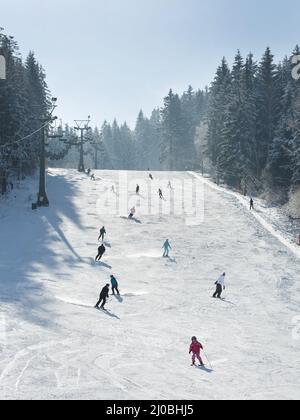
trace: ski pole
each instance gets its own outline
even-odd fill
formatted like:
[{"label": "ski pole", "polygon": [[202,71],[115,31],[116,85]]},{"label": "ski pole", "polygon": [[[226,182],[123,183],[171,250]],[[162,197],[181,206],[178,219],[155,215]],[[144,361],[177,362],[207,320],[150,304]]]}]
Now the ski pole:
[{"label": "ski pole", "polygon": [[213,369],[212,365],[209,359],[204,351],[203,352],[203,353],[209,364],[211,369]]}]

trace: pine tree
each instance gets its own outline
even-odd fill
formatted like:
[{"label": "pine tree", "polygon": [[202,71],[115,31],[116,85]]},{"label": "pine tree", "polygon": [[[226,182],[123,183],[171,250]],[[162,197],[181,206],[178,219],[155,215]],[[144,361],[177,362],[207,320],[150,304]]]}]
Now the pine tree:
[{"label": "pine tree", "polygon": [[104,169],[117,169],[115,156],[115,152],[113,142],[113,135],[111,125],[106,121],[105,120],[102,126],[101,131],[103,139],[104,146],[107,154],[106,164]]},{"label": "pine tree", "polygon": [[161,170],[160,157],[161,135],[162,130],[161,115],[159,108],[153,110],[150,120],[151,139],[151,143],[149,159],[149,163],[148,167],[152,170]]},{"label": "pine tree", "polygon": [[207,115],[209,99],[209,95],[208,88],[206,88],[204,92],[203,90],[198,90],[195,95],[195,105],[196,119],[196,123],[197,127],[202,124]]},{"label": "pine tree", "polygon": [[197,107],[196,96],[192,87],[193,86],[189,86],[187,91],[183,95],[181,99],[182,114],[183,116],[184,131],[185,131],[181,140],[181,147],[184,152],[183,160],[184,164],[183,168],[194,169],[196,156],[195,151],[195,141],[196,129],[200,121],[200,117],[197,112]]},{"label": "pine tree", "polygon": [[[30,52],[25,63],[26,75],[26,84],[28,103],[27,110],[30,116],[29,131],[35,131],[40,127],[43,119],[50,105],[49,102],[49,94],[48,87],[45,80],[46,79],[44,71],[36,60],[33,52]],[[32,152],[32,160],[33,160],[29,166],[31,166],[38,161],[40,139],[41,133],[39,133],[33,137],[30,142],[30,148]],[[26,148],[22,153],[26,152]]]},{"label": "pine tree", "polygon": [[[292,179],[292,187],[300,187],[300,85],[298,80],[295,84],[294,109],[292,124],[293,139],[292,142],[292,170],[293,174]],[[300,55],[300,48],[297,46],[294,52],[296,55]]]},{"label": "pine tree", "polygon": [[161,111],[162,120],[161,153],[161,162],[164,168],[170,170],[170,171],[187,169],[190,163],[187,158],[185,147],[186,145],[184,141],[186,128],[186,121],[184,117],[181,102],[179,96],[170,90],[168,95],[164,100],[164,106]]},{"label": "pine tree", "polygon": [[139,113],[136,124],[134,134],[137,153],[137,168],[141,170],[145,170],[150,166],[151,144],[152,140],[150,123],[148,119],[144,115],[142,109]]},{"label": "pine tree", "polygon": [[20,140],[30,134],[41,126],[42,122],[36,118],[44,115],[44,111],[48,109],[48,91],[45,79],[45,75],[40,66],[35,60],[33,53],[29,55],[28,59],[24,65],[20,56],[17,42],[10,36],[5,35],[0,28],[0,53],[5,56],[7,69],[7,79],[0,81],[0,173],[2,192],[6,192],[6,183],[9,176],[17,175],[19,178],[25,174],[34,171],[38,163],[39,147],[39,138],[36,136],[30,136],[24,141]]},{"label": "pine tree", "polygon": [[299,187],[300,185],[300,96],[298,97],[296,108],[296,113],[298,116],[297,122],[295,128],[293,142],[293,151],[292,168],[293,172],[292,181],[292,185],[295,186]]},{"label": "pine tree", "polygon": [[135,150],[134,137],[132,132],[128,126],[126,122],[120,127],[121,149],[121,154],[120,158],[122,163],[122,169],[125,170],[130,170],[135,169],[136,165],[136,155]]},{"label": "pine tree", "polygon": [[208,149],[208,154],[214,167],[219,175],[219,168],[221,153],[221,146],[223,142],[224,129],[228,103],[228,93],[231,88],[231,73],[225,58],[223,58],[221,65],[218,67],[214,81],[212,84],[209,95],[209,102],[207,119],[208,127],[207,137]]},{"label": "pine tree", "polygon": [[28,117],[27,111],[28,101],[26,97],[25,82],[25,74],[19,54],[18,46],[13,37],[8,37],[2,34],[0,38],[1,44],[1,53],[6,57],[7,77],[5,81],[1,81],[0,90],[0,145],[13,143],[7,147],[0,149],[0,175],[2,187],[2,193],[6,192],[6,183],[9,176],[18,171],[20,160],[25,159],[29,162],[30,156],[30,150],[28,146],[28,141],[26,145],[28,154],[24,155],[20,149],[20,145],[15,143],[26,133],[26,124]]},{"label": "pine tree", "polygon": [[231,77],[231,84],[230,89],[228,92],[226,112],[224,118],[224,123],[220,145],[219,164],[219,170],[221,170],[222,176],[228,184],[238,184],[242,178],[244,169],[243,164],[242,144],[245,129],[244,112],[244,96],[243,73],[244,66],[242,57],[239,52],[236,56]]},{"label": "pine tree", "polygon": [[291,75],[292,71],[291,61],[286,57],[283,62],[277,68],[276,81],[278,96],[280,97],[278,113],[279,117],[272,144],[269,151],[268,162],[268,169],[271,175],[271,187],[290,187],[292,176],[293,175],[291,166],[292,162],[293,130],[295,91],[294,82]]},{"label": "pine tree", "polygon": [[279,99],[277,95],[276,82],[276,66],[274,63],[274,58],[269,47],[265,53],[259,66],[256,85],[257,109],[256,147],[257,163],[257,177],[260,178],[262,173],[266,166],[270,148],[274,137],[278,115],[278,103]]},{"label": "pine tree", "polygon": [[244,177],[242,181],[247,189],[248,184],[253,184],[253,180],[257,173],[257,166],[258,158],[256,155],[256,124],[257,118],[256,95],[256,83],[257,65],[253,58],[253,54],[251,52],[246,59],[243,75],[244,91],[244,106],[243,106],[245,130],[242,144],[242,148],[244,159]]}]

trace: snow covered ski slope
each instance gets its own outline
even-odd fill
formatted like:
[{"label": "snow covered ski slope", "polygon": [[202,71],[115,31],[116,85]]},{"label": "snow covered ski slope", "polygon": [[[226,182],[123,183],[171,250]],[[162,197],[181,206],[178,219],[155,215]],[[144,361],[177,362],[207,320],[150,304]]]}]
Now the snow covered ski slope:
[{"label": "snow covered ski slope", "polygon": [[[19,191],[15,200],[1,203],[0,216],[0,398],[126,399],[300,399],[300,385],[299,351],[300,347],[300,258],[270,233],[235,197],[214,188],[191,173],[154,173],[154,182],[150,181],[147,173],[128,173],[128,182],[124,181],[125,173],[96,171],[96,182],[75,171],[50,170],[48,180],[49,208],[31,212],[30,205],[37,187],[35,183]],[[107,305],[108,312],[98,311],[93,308],[103,287],[113,273],[119,281],[121,298],[111,297]],[[191,359],[188,353],[190,340],[196,334],[212,364],[212,369],[196,369],[190,366]],[[180,185],[184,181],[188,197],[193,193],[200,212],[194,220],[181,213]],[[227,286],[223,301],[211,299],[215,281],[224,270],[227,274]],[[97,252],[99,229],[106,226],[106,254],[98,265],[94,261]],[[150,183],[151,205],[157,205],[158,187],[162,188],[166,201],[160,201],[166,210],[158,215],[149,204],[147,198]],[[168,237],[172,247],[169,259],[162,259],[162,245]],[[134,221],[126,220],[132,205],[138,206]],[[169,195],[175,202],[176,213],[168,211]],[[135,196],[136,183],[141,186],[140,197]],[[170,179],[174,188],[172,192],[166,187]],[[117,196],[110,188],[116,183]],[[125,202],[129,189],[129,203]]]}]

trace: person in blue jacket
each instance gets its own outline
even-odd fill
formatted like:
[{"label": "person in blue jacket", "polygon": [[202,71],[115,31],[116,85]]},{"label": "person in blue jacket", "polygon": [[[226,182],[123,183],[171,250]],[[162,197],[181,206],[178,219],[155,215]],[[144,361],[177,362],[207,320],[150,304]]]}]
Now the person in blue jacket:
[{"label": "person in blue jacket", "polygon": [[116,290],[118,297],[120,294],[118,287],[119,287],[117,279],[112,275],[111,276],[111,280],[112,290],[112,294],[115,295],[115,292]]},{"label": "person in blue jacket", "polygon": [[169,251],[172,249],[168,239],[167,239],[164,244],[163,246],[164,252],[163,256],[164,258],[168,258],[169,256]]}]

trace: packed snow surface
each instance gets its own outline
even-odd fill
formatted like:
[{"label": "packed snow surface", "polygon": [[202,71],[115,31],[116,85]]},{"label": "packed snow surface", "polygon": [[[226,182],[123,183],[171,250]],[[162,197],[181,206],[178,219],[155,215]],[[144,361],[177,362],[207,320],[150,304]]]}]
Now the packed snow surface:
[{"label": "packed snow surface", "polygon": [[[198,175],[191,173],[156,173],[150,196],[155,202],[158,185],[162,187],[167,204],[179,195],[178,183],[186,181],[194,195],[194,201],[203,205],[203,218],[198,218],[198,223],[187,223],[186,214],[178,212],[145,212],[150,181],[147,173],[128,172],[129,183],[119,181],[125,174],[111,171],[95,173],[97,181],[71,170],[50,169],[48,177],[48,193],[51,207],[35,211],[30,210],[37,188],[35,180],[16,191],[16,197],[0,203],[0,398],[5,399],[240,399],[300,399],[299,351],[300,347],[300,265],[297,249],[289,246],[259,214],[252,214],[238,197],[216,188]],[[108,313],[93,308],[104,285],[112,273],[119,279],[121,297],[111,297],[107,305]],[[192,367],[188,349],[194,334],[204,345],[206,369],[200,370]],[[104,224],[108,234],[105,240],[107,251],[101,263],[93,262],[97,252],[99,230]],[[225,270],[227,274],[227,287],[222,301],[212,299],[215,281]],[[114,211],[106,203],[123,201],[129,188],[128,209],[137,204],[136,218],[129,222],[124,202]],[[169,259],[162,259],[162,245],[168,237],[172,247]],[[141,183],[141,196],[134,195],[136,182]],[[167,189],[168,180],[174,181],[174,191]],[[116,194],[110,187],[116,183]],[[196,193],[203,188],[203,195]]]}]

